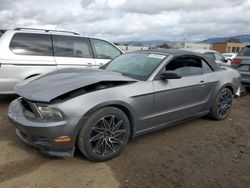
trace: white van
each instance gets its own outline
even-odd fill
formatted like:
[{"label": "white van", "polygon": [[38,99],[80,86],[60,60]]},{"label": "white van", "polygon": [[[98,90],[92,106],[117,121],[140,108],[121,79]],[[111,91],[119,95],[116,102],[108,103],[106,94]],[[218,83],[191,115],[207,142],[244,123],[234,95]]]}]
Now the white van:
[{"label": "white van", "polygon": [[97,68],[115,58],[123,53],[120,49],[110,42],[100,39],[81,36],[77,33],[65,31],[49,30],[26,28],[18,28],[11,30],[0,30],[0,94],[10,94],[14,93],[14,88],[17,83],[31,77],[64,68],[83,68],[90,67]]}]

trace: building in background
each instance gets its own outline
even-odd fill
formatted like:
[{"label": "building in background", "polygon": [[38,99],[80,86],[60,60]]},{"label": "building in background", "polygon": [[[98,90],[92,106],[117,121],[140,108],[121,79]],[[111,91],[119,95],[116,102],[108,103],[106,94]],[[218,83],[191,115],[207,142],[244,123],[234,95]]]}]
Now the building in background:
[{"label": "building in background", "polygon": [[224,53],[237,53],[242,50],[245,46],[245,44],[240,42],[239,40],[235,39],[231,39],[226,42],[222,43],[213,43],[212,46],[212,50],[219,51],[217,52]]},{"label": "building in background", "polygon": [[182,48],[184,48],[184,42],[170,42],[172,43],[168,43],[169,48],[177,49]]},{"label": "building in background", "polygon": [[185,42],[184,45],[185,50],[186,49],[201,50],[208,50],[212,47],[211,46],[210,44],[200,43],[195,43]]},{"label": "building in background", "polygon": [[140,46],[126,45],[117,45],[119,48],[125,52],[128,52],[140,50],[147,50],[151,47],[149,46]]},{"label": "building in background", "polygon": [[209,44],[203,43],[199,43],[183,42],[174,42],[176,43],[172,43],[168,45],[172,48],[179,49],[183,49],[198,50],[207,50],[211,49],[211,45]]}]

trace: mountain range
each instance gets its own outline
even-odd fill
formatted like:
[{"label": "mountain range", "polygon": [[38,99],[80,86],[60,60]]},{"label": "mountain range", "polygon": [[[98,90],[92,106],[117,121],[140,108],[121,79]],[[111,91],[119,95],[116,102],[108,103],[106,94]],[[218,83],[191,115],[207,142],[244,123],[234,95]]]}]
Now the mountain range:
[{"label": "mountain range", "polygon": [[144,40],[140,41],[127,41],[119,42],[115,42],[116,44],[127,45],[127,44],[137,46],[143,45],[156,46],[166,43],[171,43],[170,41],[164,40],[147,40],[143,41]]},{"label": "mountain range", "polygon": [[206,43],[211,43],[224,42],[228,41],[228,40],[233,38],[236,39],[237,39],[244,43],[250,43],[250,35],[239,35],[235,36],[226,37],[214,38],[209,38],[205,40],[199,42]]},{"label": "mountain range", "polygon": [[[250,35],[237,35],[237,36],[219,37],[213,38],[209,38],[205,40],[199,41],[194,41],[192,42],[199,43],[210,43],[225,42],[232,38],[237,39],[244,43],[250,43]],[[143,45],[158,46],[165,43],[172,44],[170,43],[175,43],[174,41],[164,40],[146,40],[144,41],[131,41],[115,42],[116,44],[120,44],[127,45],[125,44],[137,46]]]}]

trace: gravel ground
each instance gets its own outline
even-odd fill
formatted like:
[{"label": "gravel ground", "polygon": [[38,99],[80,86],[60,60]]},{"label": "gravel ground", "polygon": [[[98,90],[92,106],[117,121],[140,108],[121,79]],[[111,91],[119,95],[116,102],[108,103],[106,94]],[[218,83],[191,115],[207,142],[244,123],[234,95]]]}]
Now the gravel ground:
[{"label": "gravel ground", "polygon": [[137,138],[129,143],[123,152],[116,158],[110,161],[103,163],[92,163],[85,159],[81,154],[77,152],[75,158],[50,158],[43,155],[38,150],[23,143],[15,136],[15,130],[9,123],[6,117],[8,103],[14,98],[6,97],[0,98],[0,187],[98,187],[96,188],[105,187],[109,188],[116,187],[215,187],[228,187],[250,188],[250,94],[235,99],[232,111],[229,117],[222,121],[215,121],[204,118],[193,120],[183,124]]}]

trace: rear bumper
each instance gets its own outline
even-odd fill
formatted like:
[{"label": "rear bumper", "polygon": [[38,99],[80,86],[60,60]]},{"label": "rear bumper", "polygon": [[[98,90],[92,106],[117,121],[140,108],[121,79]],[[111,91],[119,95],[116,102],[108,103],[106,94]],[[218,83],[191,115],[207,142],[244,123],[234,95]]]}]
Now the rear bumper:
[{"label": "rear bumper", "polygon": [[[75,126],[70,125],[67,121],[53,122],[35,121],[31,119],[26,118],[23,113],[23,108],[18,100],[14,100],[9,107],[8,113],[8,117],[11,123],[16,129],[16,133],[19,138],[26,143],[34,146],[40,149],[44,154],[60,157],[68,157],[73,156],[75,148],[75,137],[73,133],[73,127]],[[70,137],[72,141],[66,142],[55,142],[54,139],[62,137],[66,137],[64,136]]]}]

